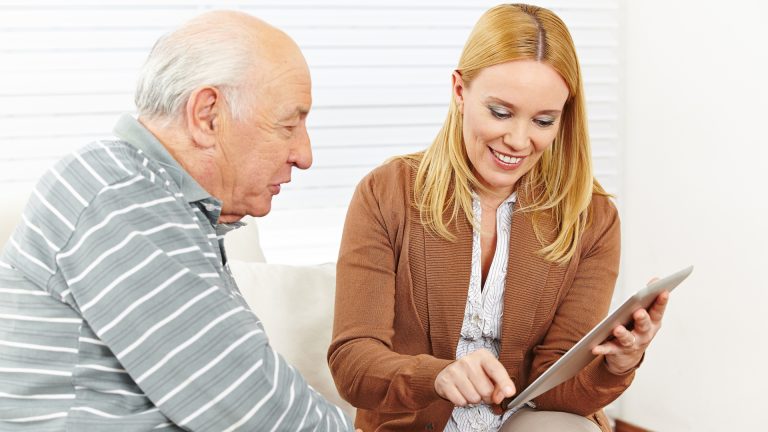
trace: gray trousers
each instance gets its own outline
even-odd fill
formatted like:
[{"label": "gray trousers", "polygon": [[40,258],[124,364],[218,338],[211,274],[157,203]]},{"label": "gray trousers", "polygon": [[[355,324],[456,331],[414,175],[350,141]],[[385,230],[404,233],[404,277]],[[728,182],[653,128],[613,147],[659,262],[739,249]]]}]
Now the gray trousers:
[{"label": "gray trousers", "polygon": [[600,432],[600,428],[593,422],[581,416],[569,413],[550,411],[539,411],[529,408],[523,408],[502,425],[500,432]]}]

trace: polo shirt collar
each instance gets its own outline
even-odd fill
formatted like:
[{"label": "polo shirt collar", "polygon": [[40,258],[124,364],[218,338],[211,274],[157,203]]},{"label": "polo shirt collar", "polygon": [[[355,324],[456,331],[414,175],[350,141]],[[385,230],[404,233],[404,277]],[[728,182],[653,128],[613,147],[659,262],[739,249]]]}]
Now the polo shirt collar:
[{"label": "polo shirt collar", "polygon": [[[148,129],[132,116],[128,114],[123,114],[116,123],[113,132],[118,138],[129,143],[143,152],[150,158],[164,167],[169,174],[175,181],[189,203],[210,199],[214,201],[220,201],[213,197],[187,172],[183,168],[172,156],[161,142]],[[220,208],[221,203],[218,202]]]}]

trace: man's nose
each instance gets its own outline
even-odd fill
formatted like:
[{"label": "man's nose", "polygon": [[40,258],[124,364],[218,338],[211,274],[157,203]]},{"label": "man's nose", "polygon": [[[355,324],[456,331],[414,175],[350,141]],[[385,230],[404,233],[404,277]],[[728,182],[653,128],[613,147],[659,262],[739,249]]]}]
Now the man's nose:
[{"label": "man's nose", "polygon": [[298,137],[291,155],[290,162],[299,169],[308,169],[312,164],[312,153],[309,135],[306,128],[302,128],[302,135]]}]

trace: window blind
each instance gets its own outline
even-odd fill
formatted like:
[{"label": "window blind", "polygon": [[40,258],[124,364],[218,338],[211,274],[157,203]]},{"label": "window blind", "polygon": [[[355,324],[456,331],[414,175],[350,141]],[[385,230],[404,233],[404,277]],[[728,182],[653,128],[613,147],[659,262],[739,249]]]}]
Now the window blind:
[{"label": "window blind", "polygon": [[[314,105],[307,122],[313,146],[314,166],[306,172],[294,170],[293,179],[273,201],[273,211],[259,222],[263,248],[269,261],[296,264],[335,261],[346,207],[354,188],[362,176],[391,156],[421,150],[431,142],[445,117],[450,96],[450,77],[465,41],[479,15],[498,2],[454,0],[351,0],[193,1],[169,0],[55,1],[0,1],[0,189],[27,188],[57,159],[76,148],[108,134],[120,113],[134,111],[132,95],[139,69],[156,38],[205,10],[224,8],[241,10],[255,15],[288,32],[302,48],[312,72]],[[594,162],[598,178],[611,193],[620,194],[620,39],[619,34],[620,0],[541,1],[536,3],[556,11],[570,28],[576,43],[586,84]]]}]

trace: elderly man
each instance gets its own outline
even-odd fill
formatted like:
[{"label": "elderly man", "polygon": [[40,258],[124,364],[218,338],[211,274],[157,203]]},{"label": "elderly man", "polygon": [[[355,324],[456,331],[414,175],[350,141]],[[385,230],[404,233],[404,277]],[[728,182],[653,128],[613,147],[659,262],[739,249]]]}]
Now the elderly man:
[{"label": "elderly man", "polygon": [[0,256],[0,430],[69,431],[136,431],[187,430],[198,431],[353,430],[340,410],[323,399],[270,346],[262,326],[242,298],[227,267],[222,238],[244,215],[267,215],[272,198],[290,178],[292,167],[307,169],[312,161],[305,120],[311,104],[309,69],[296,44],[284,33],[250,16],[232,12],[213,12],[201,16],[157,42],[142,72],[136,95],[139,118],[121,117],[114,130],[117,138],[96,142],[63,159],[38,182],[18,228]]}]

